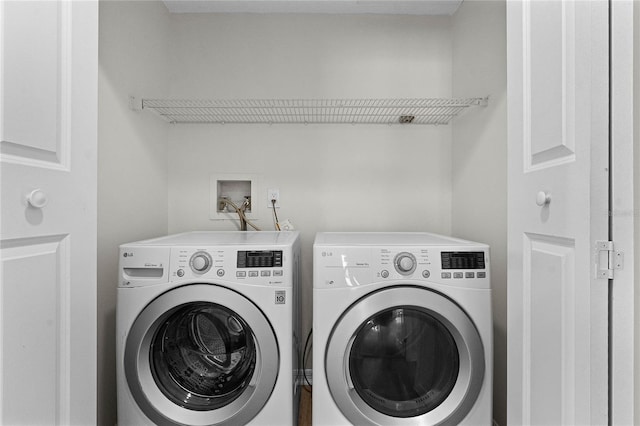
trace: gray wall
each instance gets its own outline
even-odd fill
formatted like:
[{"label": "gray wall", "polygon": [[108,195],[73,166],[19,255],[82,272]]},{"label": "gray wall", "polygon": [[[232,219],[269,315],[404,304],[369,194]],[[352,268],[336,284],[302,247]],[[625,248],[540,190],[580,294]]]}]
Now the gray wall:
[{"label": "gray wall", "polygon": [[501,425],[506,425],[507,303],[507,188],[506,33],[506,3],[502,1],[465,1],[453,17],[453,93],[455,97],[476,96],[490,96],[488,107],[472,110],[460,117],[453,125],[452,182],[452,234],[457,236],[490,244],[492,263],[492,285],[494,328],[494,419]]},{"label": "gray wall", "polygon": [[640,216],[640,107],[640,4],[634,3],[634,10],[634,120],[634,225],[635,239],[634,237],[635,269],[634,273],[635,281],[635,364],[634,368],[635,374],[635,420],[634,424],[640,424],[640,325],[637,320],[640,316],[640,221],[637,220]]},{"label": "gray wall", "polygon": [[128,96],[140,93],[156,96],[166,96],[168,88],[167,53],[169,15],[163,4],[156,2],[109,2],[101,1],[99,5],[99,73],[98,160],[98,424],[110,426],[116,424],[115,327],[115,322],[118,246],[123,243],[166,233],[168,221],[167,202],[167,125],[154,117],[132,111],[128,104]]}]

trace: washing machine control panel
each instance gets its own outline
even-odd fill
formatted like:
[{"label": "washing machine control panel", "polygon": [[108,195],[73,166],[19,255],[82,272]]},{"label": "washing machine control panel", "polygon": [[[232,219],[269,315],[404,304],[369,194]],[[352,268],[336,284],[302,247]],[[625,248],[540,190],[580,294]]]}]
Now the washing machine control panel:
[{"label": "washing machine control panel", "polygon": [[290,277],[290,269],[287,264],[287,253],[282,250],[248,250],[226,247],[204,247],[200,248],[186,247],[179,247],[172,250],[169,278],[174,280],[195,278],[208,279],[226,279],[253,284],[267,285],[282,284],[284,280]]}]

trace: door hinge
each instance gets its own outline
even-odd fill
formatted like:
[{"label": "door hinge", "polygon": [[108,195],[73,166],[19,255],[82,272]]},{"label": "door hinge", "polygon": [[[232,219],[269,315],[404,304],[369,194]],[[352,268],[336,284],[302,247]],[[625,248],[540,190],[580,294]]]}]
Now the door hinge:
[{"label": "door hinge", "polygon": [[614,248],[614,243],[611,241],[596,241],[595,248],[596,278],[601,279],[613,279],[615,270],[623,269],[624,265],[624,253],[621,251],[616,251]]}]

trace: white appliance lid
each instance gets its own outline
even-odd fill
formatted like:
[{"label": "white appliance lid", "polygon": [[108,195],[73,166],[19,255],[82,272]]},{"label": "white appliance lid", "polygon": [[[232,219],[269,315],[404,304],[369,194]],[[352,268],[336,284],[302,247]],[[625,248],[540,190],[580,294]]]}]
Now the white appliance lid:
[{"label": "white appliance lid", "polygon": [[323,232],[317,234],[314,245],[351,246],[371,245],[382,246],[455,246],[474,246],[486,247],[486,244],[478,243],[447,236],[424,232]]},{"label": "white appliance lid", "polygon": [[299,233],[296,231],[262,231],[258,232],[248,231],[193,231],[140,241],[128,244],[152,246],[185,246],[242,245],[291,245],[298,237]]}]

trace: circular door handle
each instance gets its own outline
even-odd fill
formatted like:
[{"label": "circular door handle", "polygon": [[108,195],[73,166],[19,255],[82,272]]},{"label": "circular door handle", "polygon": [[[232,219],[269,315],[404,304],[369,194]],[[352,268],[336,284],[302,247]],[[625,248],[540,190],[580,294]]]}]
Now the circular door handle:
[{"label": "circular door handle", "polygon": [[536,204],[539,206],[543,206],[548,205],[551,201],[551,195],[543,191],[541,191],[537,193],[536,200]]},{"label": "circular door handle", "polygon": [[27,200],[29,204],[33,207],[40,209],[46,206],[48,202],[48,198],[46,194],[40,189],[36,189],[32,191],[27,195]]}]

